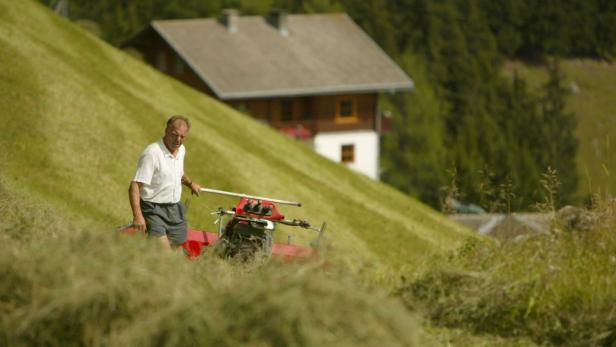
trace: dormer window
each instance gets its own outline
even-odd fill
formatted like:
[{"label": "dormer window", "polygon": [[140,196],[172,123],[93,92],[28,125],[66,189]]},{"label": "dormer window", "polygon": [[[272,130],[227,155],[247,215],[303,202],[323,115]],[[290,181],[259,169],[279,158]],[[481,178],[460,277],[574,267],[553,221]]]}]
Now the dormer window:
[{"label": "dormer window", "polygon": [[351,97],[340,97],[336,99],[336,105],[335,122],[340,124],[353,123],[358,122],[357,109],[357,103],[355,98]]}]

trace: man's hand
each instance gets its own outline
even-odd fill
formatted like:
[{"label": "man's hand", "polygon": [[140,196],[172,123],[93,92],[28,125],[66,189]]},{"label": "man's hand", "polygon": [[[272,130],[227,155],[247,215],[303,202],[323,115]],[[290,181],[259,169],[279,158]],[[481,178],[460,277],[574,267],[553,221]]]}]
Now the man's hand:
[{"label": "man's hand", "polygon": [[133,221],[133,225],[137,230],[141,232],[145,232],[146,230],[146,223],[144,218],[143,215],[140,214],[140,215],[134,217]]},{"label": "man's hand", "polygon": [[190,184],[191,194],[198,196],[199,196],[200,192],[202,187],[197,183],[195,182],[193,182]]},{"label": "man's hand", "polygon": [[131,207],[133,214],[133,225],[138,231],[145,232],[146,228],[146,224],[141,210],[140,203],[140,188],[143,183],[132,181],[129,186],[129,199]]},{"label": "man's hand", "polygon": [[200,195],[201,186],[197,183],[192,180],[191,178],[186,175],[183,175],[180,182],[191,189],[191,194],[198,196]]}]

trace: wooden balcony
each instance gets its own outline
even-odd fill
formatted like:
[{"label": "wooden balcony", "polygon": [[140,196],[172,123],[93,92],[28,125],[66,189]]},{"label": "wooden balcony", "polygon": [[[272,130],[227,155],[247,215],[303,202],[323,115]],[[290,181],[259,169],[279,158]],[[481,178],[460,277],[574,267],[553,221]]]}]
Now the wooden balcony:
[{"label": "wooden balcony", "polygon": [[329,120],[310,120],[278,121],[273,121],[269,123],[272,126],[293,137],[304,138],[314,137],[318,133],[357,130],[375,130],[375,122],[373,118],[371,119],[359,119],[355,122],[341,123],[337,122],[333,119]]}]

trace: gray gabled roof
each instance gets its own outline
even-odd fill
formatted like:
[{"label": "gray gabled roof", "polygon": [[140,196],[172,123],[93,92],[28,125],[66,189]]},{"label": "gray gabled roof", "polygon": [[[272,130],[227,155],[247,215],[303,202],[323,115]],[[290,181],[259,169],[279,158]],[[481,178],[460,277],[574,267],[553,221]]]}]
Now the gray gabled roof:
[{"label": "gray gabled roof", "polygon": [[287,20],[288,35],[284,35],[275,27],[269,24],[263,16],[237,17],[237,32],[232,32],[215,19],[162,20],[153,22],[152,27],[160,34],[209,86],[220,99],[254,98],[280,96],[409,90],[413,88],[413,81],[345,14],[321,14],[317,15],[288,15]]}]

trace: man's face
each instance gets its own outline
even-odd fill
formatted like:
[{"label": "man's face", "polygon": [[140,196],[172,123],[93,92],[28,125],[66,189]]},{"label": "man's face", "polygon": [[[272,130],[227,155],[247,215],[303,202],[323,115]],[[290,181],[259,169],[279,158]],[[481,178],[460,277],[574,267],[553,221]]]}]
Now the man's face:
[{"label": "man's face", "polygon": [[163,140],[164,143],[171,153],[175,153],[179,149],[188,133],[188,128],[184,121],[176,121],[170,126],[166,128],[165,133]]}]

